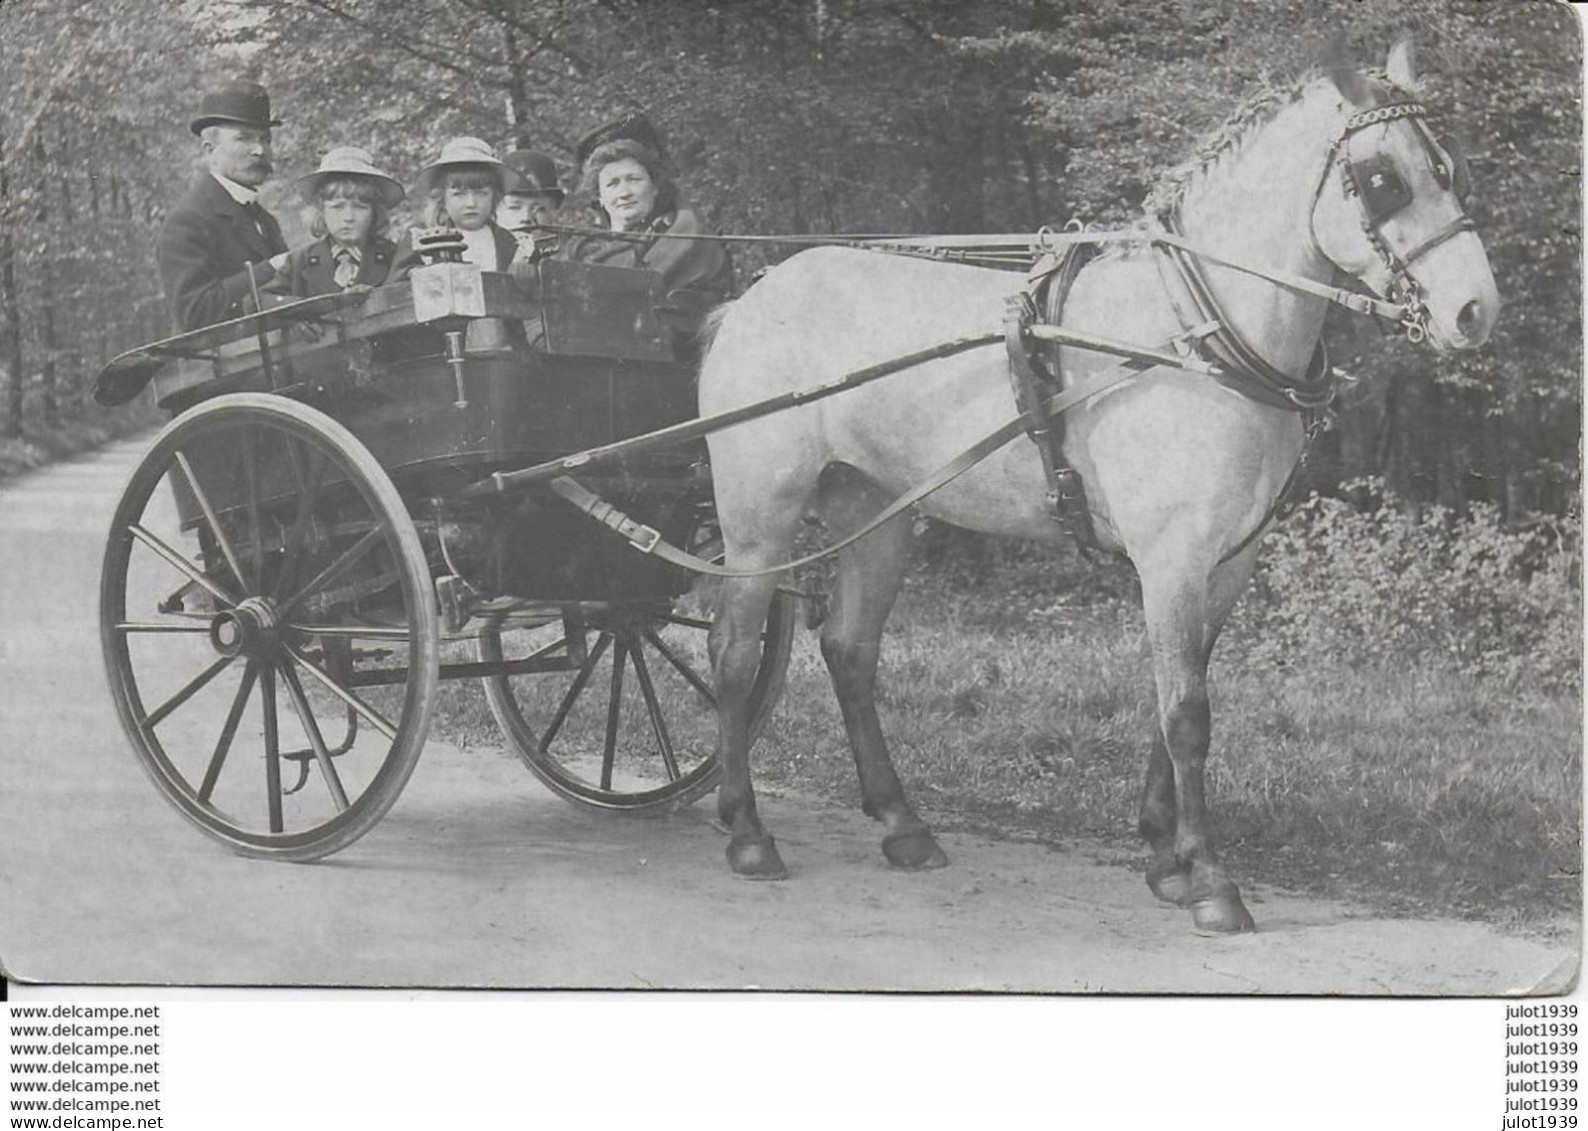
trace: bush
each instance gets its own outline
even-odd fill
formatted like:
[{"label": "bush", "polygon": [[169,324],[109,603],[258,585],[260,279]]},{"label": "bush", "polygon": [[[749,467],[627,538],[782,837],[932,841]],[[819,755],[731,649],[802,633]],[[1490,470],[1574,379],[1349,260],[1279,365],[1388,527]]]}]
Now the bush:
[{"label": "bush", "polygon": [[1243,653],[1256,662],[1285,667],[1337,661],[1356,666],[1429,664],[1470,675],[1500,679],[1510,687],[1581,693],[1582,615],[1580,588],[1581,517],[1535,521],[1518,529],[1506,529],[1496,508],[1479,504],[1466,519],[1438,507],[1409,516],[1376,480],[1347,485],[1366,500],[1366,506],[1316,495],[1284,520],[1263,544],[1254,589],[1232,618],[1231,633]]}]

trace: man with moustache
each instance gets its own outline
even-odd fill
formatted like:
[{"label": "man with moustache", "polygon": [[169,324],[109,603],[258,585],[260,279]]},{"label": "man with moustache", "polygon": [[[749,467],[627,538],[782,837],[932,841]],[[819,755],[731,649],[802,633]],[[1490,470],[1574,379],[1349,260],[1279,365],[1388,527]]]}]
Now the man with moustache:
[{"label": "man with moustache", "polygon": [[205,94],[189,129],[200,138],[205,168],[166,219],[159,235],[157,254],[162,283],[179,332],[242,316],[255,309],[253,293],[287,265],[288,254],[278,222],[258,203],[257,190],[271,175],[271,129],[281,123],[271,117],[268,93],[256,83],[237,80]]}]

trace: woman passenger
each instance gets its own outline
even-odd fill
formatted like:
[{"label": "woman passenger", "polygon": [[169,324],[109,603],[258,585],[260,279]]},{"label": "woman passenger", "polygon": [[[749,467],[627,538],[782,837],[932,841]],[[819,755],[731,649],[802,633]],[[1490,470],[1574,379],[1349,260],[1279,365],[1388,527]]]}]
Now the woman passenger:
[{"label": "woman passenger", "polygon": [[682,328],[694,332],[706,310],[732,296],[733,268],[723,244],[714,241],[679,238],[706,233],[696,213],[685,203],[674,180],[655,129],[644,115],[636,113],[596,128],[579,141],[577,152],[582,168],[581,193],[598,205],[597,223],[612,232],[638,238],[577,237],[568,245],[567,258],[578,261],[649,269],[662,275],[668,306]]}]

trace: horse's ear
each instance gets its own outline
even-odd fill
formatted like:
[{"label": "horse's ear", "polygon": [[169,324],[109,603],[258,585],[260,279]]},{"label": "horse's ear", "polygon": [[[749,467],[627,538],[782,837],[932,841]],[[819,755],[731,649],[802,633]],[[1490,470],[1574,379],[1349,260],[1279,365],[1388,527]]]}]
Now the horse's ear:
[{"label": "horse's ear", "polygon": [[1398,39],[1390,50],[1386,67],[1386,74],[1392,83],[1406,91],[1415,91],[1417,87],[1416,62],[1416,48],[1414,38],[1409,34]]},{"label": "horse's ear", "polygon": [[1362,109],[1372,105],[1374,100],[1370,86],[1349,55],[1343,34],[1336,33],[1330,40],[1324,51],[1323,66],[1326,73],[1342,96],[1352,105]]}]

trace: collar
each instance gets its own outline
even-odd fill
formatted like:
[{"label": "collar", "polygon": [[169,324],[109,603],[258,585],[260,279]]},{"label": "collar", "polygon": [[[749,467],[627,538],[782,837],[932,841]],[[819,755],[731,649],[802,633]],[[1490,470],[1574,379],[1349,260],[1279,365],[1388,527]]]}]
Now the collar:
[{"label": "collar", "polygon": [[246,187],[219,174],[212,171],[208,174],[239,204],[246,206],[257,202],[258,196],[257,190]]}]

